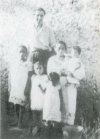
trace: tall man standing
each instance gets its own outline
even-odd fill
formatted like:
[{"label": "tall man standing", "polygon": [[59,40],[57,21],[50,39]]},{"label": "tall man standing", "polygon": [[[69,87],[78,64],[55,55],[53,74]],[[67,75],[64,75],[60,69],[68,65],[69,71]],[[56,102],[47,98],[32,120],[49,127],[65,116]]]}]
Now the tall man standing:
[{"label": "tall man standing", "polygon": [[44,17],[46,13],[44,9],[42,8],[38,8],[35,12],[34,18],[33,33],[34,34],[33,39],[33,44],[34,42],[33,46],[34,45],[32,50],[33,54],[33,62],[38,59],[42,60],[45,63],[47,63],[48,58],[52,55],[54,45],[55,41],[54,35],[52,31],[44,24]]}]

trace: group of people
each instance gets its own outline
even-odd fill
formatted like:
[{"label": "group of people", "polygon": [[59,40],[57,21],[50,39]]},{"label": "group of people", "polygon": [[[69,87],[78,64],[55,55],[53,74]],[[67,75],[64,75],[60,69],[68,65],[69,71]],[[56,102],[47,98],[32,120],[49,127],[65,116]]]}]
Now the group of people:
[{"label": "group of people", "polygon": [[80,81],[85,77],[85,73],[84,66],[81,61],[80,56],[81,52],[81,48],[78,46],[73,46],[73,48],[69,48],[64,41],[57,41],[55,44],[55,40],[51,30],[43,24],[43,18],[46,13],[44,9],[38,8],[35,13],[34,18],[35,18],[34,23],[34,35],[33,37],[34,45],[30,55],[26,46],[22,45],[18,48],[18,58],[9,67],[9,91],[10,93],[9,98],[9,102],[13,103],[15,106],[18,119],[18,127],[22,126],[23,115],[25,110],[30,109],[32,116],[31,133],[32,131],[33,137],[41,129],[43,124],[46,127],[50,126],[55,127],[55,125],[68,125],[74,125],[77,97],[77,89],[80,85]]}]

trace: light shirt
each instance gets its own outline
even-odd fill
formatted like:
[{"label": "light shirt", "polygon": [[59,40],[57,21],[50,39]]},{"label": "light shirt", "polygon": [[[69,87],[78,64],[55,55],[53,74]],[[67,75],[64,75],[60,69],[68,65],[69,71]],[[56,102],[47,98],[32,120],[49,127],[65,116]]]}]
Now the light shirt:
[{"label": "light shirt", "polygon": [[33,50],[36,49],[40,49],[47,50],[51,51],[53,46],[54,46],[55,40],[54,34],[53,33],[48,27],[44,25],[39,29],[36,28],[34,24],[33,31],[33,35],[34,33],[33,40],[33,44],[34,42],[33,46],[34,44],[33,49]]}]

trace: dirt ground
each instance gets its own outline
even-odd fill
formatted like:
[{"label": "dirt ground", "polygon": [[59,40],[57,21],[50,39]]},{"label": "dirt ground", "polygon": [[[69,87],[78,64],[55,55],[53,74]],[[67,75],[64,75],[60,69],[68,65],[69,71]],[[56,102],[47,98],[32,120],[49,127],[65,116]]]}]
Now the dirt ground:
[{"label": "dirt ground", "polygon": [[[14,126],[9,125],[13,122],[16,122],[16,115],[14,111],[12,110],[14,109],[10,109],[10,111],[8,111],[4,122],[3,121],[3,125],[4,127],[2,129],[1,134],[2,132],[1,136],[2,135],[0,139],[62,139],[62,133],[59,134],[59,132],[58,134],[59,130],[56,134],[56,131],[54,134],[52,129],[49,134],[51,135],[47,137],[44,131],[43,130],[45,129],[42,129],[42,132],[37,133],[37,135],[33,137],[32,134],[27,134],[29,130],[29,128],[28,128],[30,124],[32,121],[31,117],[30,116],[29,117],[30,113],[26,111],[24,114],[23,121],[23,125],[22,129],[20,129],[16,126],[18,125]],[[59,136],[56,136],[57,135]]]},{"label": "dirt ground", "polygon": [[50,137],[43,136],[45,137],[39,135],[38,133],[37,135],[33,137],[34,136],[30,135],[23,136],[23,129],[22,131],[14,130],[14,127],[13,130],[7,129],[9,130],[3,133],[5,134],[2,134],[1,139],[60,139],[64,138],[59,136],[59,137],[54,136]]}]

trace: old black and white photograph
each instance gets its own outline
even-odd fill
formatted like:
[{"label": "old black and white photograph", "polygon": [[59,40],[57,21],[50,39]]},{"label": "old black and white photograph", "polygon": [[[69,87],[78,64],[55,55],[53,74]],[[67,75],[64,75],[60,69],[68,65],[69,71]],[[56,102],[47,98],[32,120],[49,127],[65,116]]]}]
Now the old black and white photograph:
[{"label": "old black and white photograph", "polygon": [[0,0],[0,138],[3,139],[100,139],[100,0]]}]

